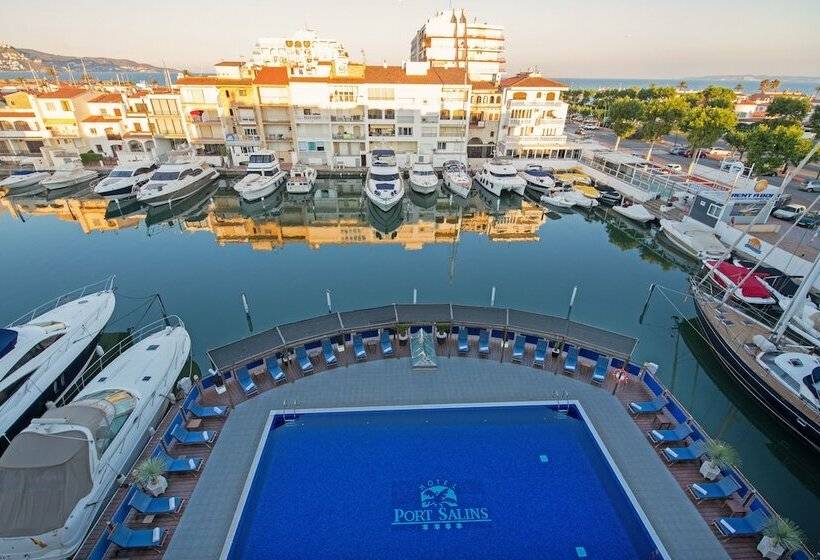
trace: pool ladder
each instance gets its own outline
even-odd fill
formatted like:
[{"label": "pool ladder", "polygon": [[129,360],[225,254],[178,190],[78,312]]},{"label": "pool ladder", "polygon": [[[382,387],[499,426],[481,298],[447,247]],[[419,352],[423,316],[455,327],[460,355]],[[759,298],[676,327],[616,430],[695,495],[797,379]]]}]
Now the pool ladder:
[{"label": "pool ladder", "polygon": [[553,391],[553,399],[557,404],[556,411],[558,415],[566,417],[569,411],[569,393],[565,390],[559,395],[558,391]]},{"label": "pool ladder", "polygon": [[284,423],[294,423],[297,418],[297,412],[296,412],[298,404],[295,399],[289,406],[289,401],[285,400],[283,403],[282,416]]}]

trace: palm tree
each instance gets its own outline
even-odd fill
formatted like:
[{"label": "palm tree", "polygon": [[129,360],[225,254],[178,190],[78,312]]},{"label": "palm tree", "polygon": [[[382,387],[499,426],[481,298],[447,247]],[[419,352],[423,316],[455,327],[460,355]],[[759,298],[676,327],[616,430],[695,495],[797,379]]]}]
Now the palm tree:
[{"label": "palm tree", "polygon": [[765,93],[771,86],[771,81],[767,79],[762,79],[759,85],[761,93]]},{"label": "palm tree", "polygon": [[744,88],[743,84],[741,83],[737,83],[739,84],[736,84],[735,88],[734,88],[736,92],[742,92]]},{"label": "palm tree", "polygon": [[780,80],[775,78],[770,81],[770,85],[772,90],[777,90],[782,82]]},{"label": "palm tree", "polygon": [[688,83],[684,80],[683,80],[679,82],[678,87],[679,90],[684,91],[688,90]]}]

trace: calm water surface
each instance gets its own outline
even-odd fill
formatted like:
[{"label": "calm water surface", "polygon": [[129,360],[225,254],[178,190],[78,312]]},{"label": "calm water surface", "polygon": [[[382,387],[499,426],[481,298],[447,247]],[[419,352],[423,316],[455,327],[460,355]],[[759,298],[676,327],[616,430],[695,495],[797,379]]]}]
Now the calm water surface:
[{"label": "calm water surface", "polygon": [[39,197],[0,200],[0,235],[4,267],[0,280],[0,318],[7,322],[57,294],[116,273],[119,304],[111,330],[121,330],[139,320],[150,294],[160,293],[169,312],[181,315],[193,338],[195,357],[203,365],[205,350],[249,334],[240,294],[247,294],[255,330],[327,312],[324,290],[331,290],[334,308],[347,309],[410,301],[415,287],[420,301],[488,305],[492,285],[497,287],[496,305],[564,316],[574,284],[580,288],[572,318],[640,338],[636,360],[660,363],[660,376],[711,434],[732,443],[742,456],[744,472],[779,511],[800,524],[815,548],[820,548],[818,458],[763,413],[723,372],[697,334],[680,320],[695,316],[693,308],[678,297],[675,307],[656,296],[640,324],[639,319],[651,282],[682,291],[686,289],[686,260],[665,248],[660,255],[654,232],[620,222],[602,212],[549,214],[521,198],[492,199],[482,192],[463,202],[445,196],[407,199],[390,214],[374,211],[362,199],[359,181],[320,182],[320,189],[305,197],[277,195],[261,204],[242,204],[224,184],[176,208],[153,211],[107,208],[107,202],[81,191],[51,200]]}]

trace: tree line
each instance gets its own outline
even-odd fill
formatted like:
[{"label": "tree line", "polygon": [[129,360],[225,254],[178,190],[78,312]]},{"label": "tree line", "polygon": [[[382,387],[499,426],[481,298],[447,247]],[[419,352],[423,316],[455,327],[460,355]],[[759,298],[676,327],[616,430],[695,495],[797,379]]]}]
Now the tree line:
[{"label": "tree line", "polygon": [[[572,112],[597,118],[613,130],[617,137],[615,150],[623,138],[637,138],[650,143],[646,156],[648,160],[657,141],[674,132],[685,135],[692,153],[691,172],[695,162],[704,150],[722,139],[736,150],[748,165],[754,165],[756,173],[763,175],[787,170],[788,165],[796,165],[811,149],[812,141],[804,137],[803,123],[813,107],[808,97],[783,94],[774,98],[767,108],[767,120],[755,123],[738,123],[734,109],[736,92],[726,87],[710,86],[698,92],[681,91],[680,87],[654,87],[642,88],[590,90],[586,89],[570,90],[564,96]],[[808,128],[820,137],[820,112],[815,108],[808,121]],[[766,89],[776,87],[775,80],[766,80]]]}]

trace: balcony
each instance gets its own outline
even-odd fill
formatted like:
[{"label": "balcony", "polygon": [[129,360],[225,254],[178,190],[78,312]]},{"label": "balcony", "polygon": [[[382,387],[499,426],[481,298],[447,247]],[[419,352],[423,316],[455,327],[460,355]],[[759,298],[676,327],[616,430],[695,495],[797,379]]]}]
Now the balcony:
[{"label": "balcony", "polygon": [[0,130],[0,138],[6,138],[35,139],[46,138],[50,136],[50,132],[47,130]]},{"label": "balcony", "polygon": [[297,122],[326,122],[329,120],[327,116],[320,114],[302,114],[296,113],[293,119]]},{"label": "balcony", "polygon": [[363,115],[331,115],[330,119],[332,123],[333,122],[363,122]]},{"label": "balcony", "polygon": [[561,125],[565,123],[565,119],[556,117],[548,117],[544,118],[540,118],[536,120],[536,126],[552,126]]},{"label": "balcony", "polygon": [[269,135],[265,138],[267,142],[285,142],[290,143],[293,138],[291,135],[279,134]]},{"label": "balcony", "polygon": [[365,139],[363,133],[356,134],[354,133],[333,133],[332,138],[333,140],[350,141],[360,141]]},{"label": "balcony", "polygon": [[368,131],[368,136],[373,137],[395,137],[395,128],[370,128]]},{"label": "balcony", "polygon": [[105,137],[106,136],[107,140],[112,141],[120,141],[122,140],[122,136],[121,134],[111,133],[106,133]]},{"label": "balcony", "polygon": [[218,114],[204,114],[199,116],[193,115],[187,115],[186,120],[189,124],[198,125],[221,125],[222,122]]}]

